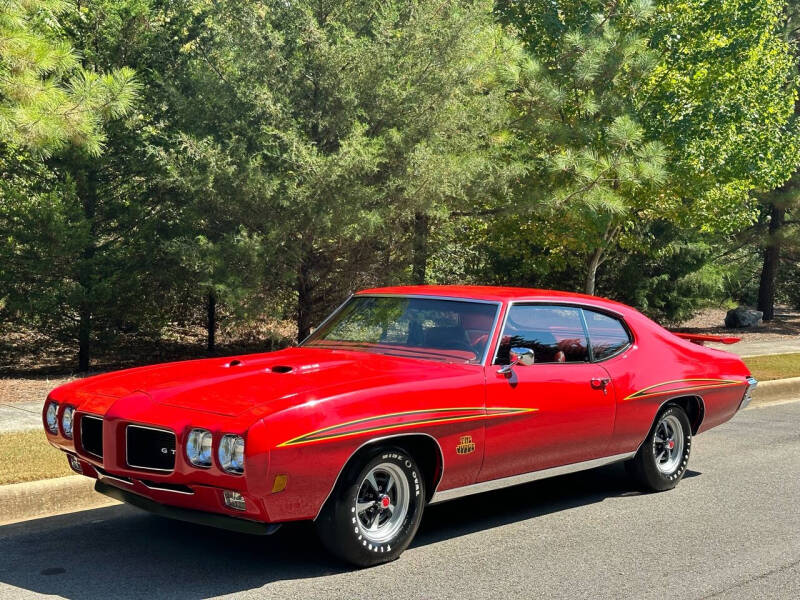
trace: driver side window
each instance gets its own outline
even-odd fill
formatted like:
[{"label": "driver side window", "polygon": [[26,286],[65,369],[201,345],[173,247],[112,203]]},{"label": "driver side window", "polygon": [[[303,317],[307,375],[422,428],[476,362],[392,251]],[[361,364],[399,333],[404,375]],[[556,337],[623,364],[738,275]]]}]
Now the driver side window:
[{"label": "driver side window", "polygon": [[549,305],[514,305],[510,309],[501,337],[495,364],[504,365],[509,363],[509,352],[512,347],[525,347],[533,350],[535,363],[580,363],[589,361],[588,345],[580,314],[580,309],[573,307]]}]

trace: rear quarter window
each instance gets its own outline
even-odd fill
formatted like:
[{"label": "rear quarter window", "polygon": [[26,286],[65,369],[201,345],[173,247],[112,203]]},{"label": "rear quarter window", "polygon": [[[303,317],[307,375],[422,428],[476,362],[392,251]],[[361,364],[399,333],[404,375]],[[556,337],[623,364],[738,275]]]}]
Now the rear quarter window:
[{"label": "rear quarter window", "polygon": [[619,353],[631,344],[632,340],[627,329],[619,319],[596,311],[583,309],[592,350],[593,358],[596,361],[604,360]]}]

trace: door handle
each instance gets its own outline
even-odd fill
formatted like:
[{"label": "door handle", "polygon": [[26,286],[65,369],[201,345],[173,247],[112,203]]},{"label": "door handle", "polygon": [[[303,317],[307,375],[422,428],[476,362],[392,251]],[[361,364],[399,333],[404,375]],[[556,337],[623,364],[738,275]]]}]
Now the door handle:
[{"label": "door handle", "polygon": [[603,378],[595,377],[590,380],[590,383],[593,389],[602,390],[604,394],[607,394],[607,387],[611,381],[609,378]]}]

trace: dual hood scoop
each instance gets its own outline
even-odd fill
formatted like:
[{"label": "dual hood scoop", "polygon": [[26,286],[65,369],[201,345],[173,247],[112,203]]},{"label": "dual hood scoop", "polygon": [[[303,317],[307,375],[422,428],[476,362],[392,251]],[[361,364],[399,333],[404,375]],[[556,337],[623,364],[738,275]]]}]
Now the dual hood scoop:
[{"label": "dual hood scoop", "polygon": [[[266,372],[282,373],[288,373],[294,370],[293,367],[285,365],[276,365],[271,367],[267,367]],[[240,359],[234,359],[229,362],[223,364],[222,366],[226,368],[244,367],[246,363]]]}]

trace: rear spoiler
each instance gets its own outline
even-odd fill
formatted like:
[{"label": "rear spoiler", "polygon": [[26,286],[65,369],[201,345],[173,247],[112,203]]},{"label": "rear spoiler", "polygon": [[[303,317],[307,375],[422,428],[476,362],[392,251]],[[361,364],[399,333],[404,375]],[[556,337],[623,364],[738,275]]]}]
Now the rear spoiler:
[{"label": "rear spoiler", "polygon": [[738,337],[701,334],[694,334],[671,331],[674,335],[691,342],[700,345],[705,345],[705,342],[712,342],[724,344],[733,344],[742,340]]}]

